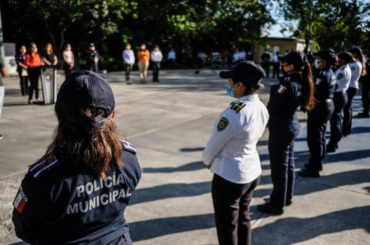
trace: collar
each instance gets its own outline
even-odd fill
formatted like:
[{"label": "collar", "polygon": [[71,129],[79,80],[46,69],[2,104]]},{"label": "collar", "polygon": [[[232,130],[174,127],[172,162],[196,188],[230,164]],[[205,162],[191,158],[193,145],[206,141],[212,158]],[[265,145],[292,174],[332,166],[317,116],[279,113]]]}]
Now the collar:
[{"label": "collar", "polygon": [[248,95],[247,95],[239,98],[232,103],[244,102],[258,100],[259,98],[258,94],[256,93]]}]

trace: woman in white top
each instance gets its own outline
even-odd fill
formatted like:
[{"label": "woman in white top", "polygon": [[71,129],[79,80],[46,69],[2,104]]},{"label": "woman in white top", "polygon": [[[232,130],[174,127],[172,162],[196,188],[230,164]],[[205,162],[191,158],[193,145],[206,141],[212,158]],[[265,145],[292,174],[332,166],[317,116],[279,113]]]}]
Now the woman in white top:
[{"label": "woman in white top", "polygon": [[331,133],[329,142],[326,149],[326,152],[335,152],[338,147],[338,144],[342,137],[342,131],[344,112],[344,108],[346,104],[348,99],[347,94],[347,90],[351,81],[351,69],[349,65],[353,60],[352,54],[349,52],[344,52],[338,55],[338,59],[341,66],[337,69],[335,73],[336,77],[336,83],[333,101],[334,103],[334,112],[330,120],[330,128]]},{"label": "woman in white top", "polygon": [[268,112],[265,106],[260,100],[256,92],[260,87],[260,82],[265,75],[263,70],[252,62],[244,61],[235,66],[231,71],[224,71],[220,73],[221,78],[228,78],[229,85],[227,89],[228,94],[237,99],[223,111],[217,119],[214,125],[212,134],[203,153],[203,159],[204,163],[214,174],[212,185],[212,196],[215,212],[215,219],[219,244],[251,244],[251,228],[250,221],[249,204],[252,198],[253,192],[259,182],[261,171],[261,166],[259,156],[256,145],[264,131],[269,117]]},{"label": "woman in white top", "polygon": [[342,130],[343,136],[347,136],[351,134],[352,124],[352,102],[353,98],[356,94],[356,93],[359,88],[359,80],[363,71],[363,58],[362,51],[358,48],[356,47],[349,50],[355,60],[351,63],[349,65],[351,69],[351,81],[349,85],[349,87],[347,91],[348,100],[344,108],[343,130],[343,132]]},{"label": "woman in white top", "polygon": [[63,66],[65,73],[66,78],[73,70],[75,66],[74,57],[71,47],[72,46],[68,43],[67,43],[64,50],[62,55],[63,55]]},{"label": "woman in white top", "polygon": [[122,55],[124,66],[126,81],[127,84],[131,84],[130,75],[131,72],[133,68],[135,61],[135,56],[133,51],[131,48],[131,44],[129,43],[127,43],[125,49],[122,53]]}]

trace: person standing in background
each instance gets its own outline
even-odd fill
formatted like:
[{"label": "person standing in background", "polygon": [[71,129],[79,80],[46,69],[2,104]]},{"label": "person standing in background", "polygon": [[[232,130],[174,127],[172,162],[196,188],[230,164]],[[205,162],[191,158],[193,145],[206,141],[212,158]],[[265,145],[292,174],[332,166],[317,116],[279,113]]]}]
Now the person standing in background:
[{"label": "person standing in background", "polygon": [[169,66],[171,69],[175,68],[176,64],[176,53],[174,49],[172,47],[168,53],[167,58]]},{"label": "person standing in background", "polygon": [[98,72],[99,70],[98,63],[99,65],[99,54],[95,47],[94,43],[90,43],[89,48],[86,54],[85,61],[86,65],[86,69],[91,71]]},{"label": "person standing in background", "polygon": [[58,63],[58,59],[54,52],[53,47],[51,43],[47,43],[45,48],[45,52],[44,52],[42,60],[43,60],[44,66],[46,68],[56,68],[56,67]]},{"label": "person standing in background", "polygon": [[17,70],[19,76],[20,82],[20,87],[22,96],[28,95],[29,84],[28,83],[28,75],[26,61],[26,50],[27,52],[25,45],[21,45],[20,49],[19,50],[19,54],[16,56]]},{"label": "person standing in background", "polygon": [[140,82],[143,83],[147,83],[146,78],[147,80],[147,72],[148,70],[150,57],[150,53],[145,44],[143,44],[140,46],[140,50],[139,50],[137,55],[138,57],[138,62],[139,70]]},{"label": "person standing in background", "polygon": [[125,47],[125,49],[122,53],[122,55],[124,66],[126,81],[127,84],[131,84],[130,75],[134,65],[135,61],[135,56],[133,51],[131,48],[131,44],[129,43],[127,43]]},{"label": "person standing in background", "polygon": [[159,78],[160,64],[163,58],[162,52],[160,50],[158,45],[155,45],[155,47],[153,51],[151,53],[151,58],[153,70],[153,76],[152,81],[155,82],[159,82]]},{"label": "person standing in background", "polygon": [[334,152],[338,149],[338,144],[342,137],[343,119],[344,106],[346,105],[348,99],[347,94],[347,90],[349,86],[351,79],[351,70],[349,65],[353,60],[352,54],[348,52],[343,52],[338,55],[338,59],[340,66],[335,73],[337,82],[335,86],[335,90],[333,99],[334,103],[334,112],[330,120],[330,131],[331,133],[329,142],[326,148],[327,153]]},{"label": "person standing in background", "polygon": [[38,52],[37,46],[34,42],[30,43],[30,47],[29,51],[26,55],[26,64],[30,82],[29,95],[28,104],[32,104],[33,102],[33,93],[35,90],[35,93],[36,101],[39,102],[39,90],[38,88],[39,80],[41,73],[41,68],[43,64],[42,60]]},{"label": "person standing in background", "polygon": [[316,104],[314,109],[308,113],[307,124],[307,142],[310,154],[309,160],[304,169],[299,174],[300,176],[307,177],[320,177],[320,172],[323,168],[322,163],[326,154],[326,139],[325,135],[327,124],[331,117],[334,111],[334,104],[333,100],[336,81],[336,77],[331,67],[335,64],[336,60],[335,52],[332,49],[322,50],[317,54],[319,66],[318,74],[315,77],[315,94]]},{"label": "person standing in background", "polygon": [[[3,82],[3,76],[4,78],[7,74],[7,71],[4,64],[2,57],[0,57],[0,118],[1,118],[3,103],[4,98],[5,94],[5,88]],[[3,139],[3,135],[1,133],[0,136],[0,140]]]},{"label": "person standing in background", "polygon": [[273,75],[272,77],[274,78],[276,78],[274,77],[279,78],[280,68],[280,54],[278,51],[273,55],[272,59],[273,69]]},{"label": "person standing in background", "polygon": [[67,43],[63,52],[63,62],[64,60],[63,66],[65,74],[66,77],[70,75],[70,74],[73,70],[75,67],[75,62],[74,55],[72,51],[71,45],[68,43]]}]

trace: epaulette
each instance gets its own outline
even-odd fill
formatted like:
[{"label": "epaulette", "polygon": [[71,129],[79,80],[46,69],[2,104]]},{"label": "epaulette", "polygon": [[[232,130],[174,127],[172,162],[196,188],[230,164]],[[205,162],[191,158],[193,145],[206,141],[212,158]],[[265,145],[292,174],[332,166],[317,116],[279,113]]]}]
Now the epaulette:
[{"label": "epaulette", "polygon": [[129,152],[133,154],[136,154],[136,150],[134,146],[134,145],[123,139],[121,139],[122,145],[123,143],[123,148],[124,150]]},{"label": "epaulette", "polygon": [[59,165],[59,160],[49,161],[48,162],[44,160],[31,165],[28,172],[35,178],[37,178],[41,176],[47,172],[55,168],[55,167]]},{"label": "epaulette", "polygon": [[239,103],[234,102],[230,104],[232,105],[231,106],[230,109],[236,111],[234,112],[238,113],[247,105],[243,102],[237,102]]}]

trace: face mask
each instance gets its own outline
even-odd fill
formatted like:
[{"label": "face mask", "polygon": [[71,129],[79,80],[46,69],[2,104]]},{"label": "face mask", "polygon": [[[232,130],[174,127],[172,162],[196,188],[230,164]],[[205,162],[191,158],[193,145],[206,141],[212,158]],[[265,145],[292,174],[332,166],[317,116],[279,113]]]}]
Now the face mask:
[{"label": "face mask", "polygon": [[314,62],[314,67],[317,69],[319,69],[319,64],[318,59],[315,59]]},{"label": "face mask", "polygon": [[227,85],[226,88],[227,95],[233,98],[235,98],[233,88],[230,87],[230,85]]}]

